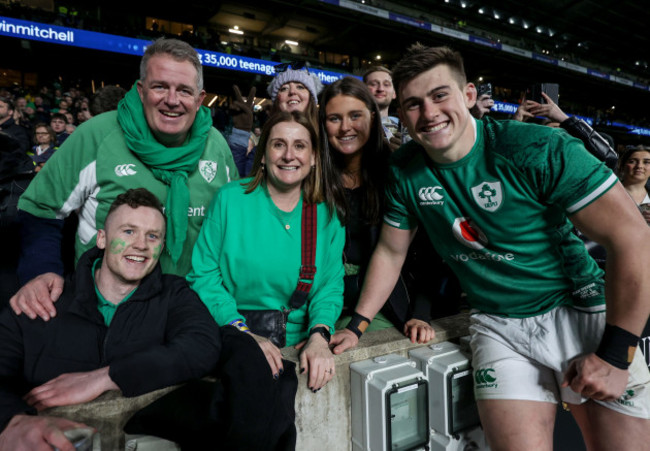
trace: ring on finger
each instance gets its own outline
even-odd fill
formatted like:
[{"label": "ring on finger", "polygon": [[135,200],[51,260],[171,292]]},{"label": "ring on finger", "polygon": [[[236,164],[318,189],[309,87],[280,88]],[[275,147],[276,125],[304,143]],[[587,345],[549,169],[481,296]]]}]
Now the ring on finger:
[{"label": "ring on finger", "polygon": [[331,368],[325,372],[329,373],[331,375],[333,373],[333,369]]}]

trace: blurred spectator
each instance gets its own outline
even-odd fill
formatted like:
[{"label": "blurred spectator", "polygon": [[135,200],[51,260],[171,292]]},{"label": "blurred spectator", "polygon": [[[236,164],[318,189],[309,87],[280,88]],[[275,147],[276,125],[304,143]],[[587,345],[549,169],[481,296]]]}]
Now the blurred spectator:
[{"label": "blurred spectator", "polygon": [[24,154],[31,148],[31,139],[26,128],[16,123],[14,119],[14,113],[15,109],[13,101],[6,97],[0,97],[0,130],[15,139],[18,143]]},{"label": "blurred spectator", "polygon": [[26,127],[29,127],[29,120],[26,115],[25,112],[27,105],[27,100],[23,97],[18,97],[15,102],[14,119],[15,122]]},{"label": "blurred spectator", "polygon": [[116,110],[119,102],[126,94],[126,90],[120,86],[108,85],[96,91],[89,106],[89,110],[85,112],[82,104],[82,113],[88,112],[89,115],[86,120],[90,118],[90,116],[95,116],[107,111]]},{"label": "blurred spectator", "polygon": [[66,127],[68,123],[67,117],[65,115],[58,113],[53,113],[49,124],[56,134],[57,140],[56,147],[60,147],[64,141],[68,138],[69,135],[66,131]]},{"label": "blurred spectator", "polygon": [[646,188],[646,185],[650,177],[650,148],[642,146],[631,146],[625,151],[621,157],[619,165],[619,175],[623,185],[628,193],[639,207],[647,223],[650,224],[650,196]]},{"label": "blurred spectator", "polygon": [[50,115],[49,104],[47,104],[42,96],[34,96],[34,107],[35,113],[34,120],[37,122],[43,122],[50,123]]},{"label": "blurred spectator", "polygon": [[249,139],[248,148],[247,152],[251,152],[258,144],[260,135],[261,135],[261,129],[259,126],[255,126],[253,130],[250,134]]},{"label": "blurred spectator", "polygon": [[373,66],[363,74],[363,81],[376,101],[379,108],[384,133],[389,143],[390,148],[393,152],[402,145],[402,136],[399,127],[399,121],[397,117],[389,116],[389,108],[393,100],[396,96],[392,81],[392,72],[388,69],[382,66]]},{"label": "blurred spectator", "polygon": [[477,119],[481,119],[484,115],[489,114],[490,110],[494,105],[494,101],[492,97],[492,86],[489,82],[485,84],[479,84],[477,87],[477,93],[478,95],[476,103],[473,107],[470,108],[470,114]]},{"label": "blurred spectator", "polygon": [[68,111],[64,112],[66,113],[62,113],[65,115],[67,122],[68,125],[72,125],[75,123],[74,116]]},{"label": "blurred spectator", "polygon": [[18,141],[6,133],[0,132],[0,235],[3,239],[2,258],[0,258],[0,310],[6,305],[10,297],[20,287],[16,272],[20,247],[19,227],[16,220],[17,206],[20,195],[24,192],[34,175],[34,164],[21,148]]},{"label": "blurred spectator", "polygon": [[36,144],[28,154],[32,159],[36,167],[34,172],[38,172],[52,155],[57,148],[56,145],[56,134],[46,123],[40,123],[35,126],[34,139]]}]

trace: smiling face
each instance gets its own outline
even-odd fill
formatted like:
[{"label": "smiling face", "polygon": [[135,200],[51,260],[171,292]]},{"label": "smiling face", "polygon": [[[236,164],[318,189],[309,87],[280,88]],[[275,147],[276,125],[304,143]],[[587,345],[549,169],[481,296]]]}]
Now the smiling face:
[{"label": "smiling face", "polygon": [[385,109],[389,107],[392,100],[396,98],[391,76],[387,72],[381,71],[377,71],[371,73],[366,76],[366,84],[374,98],[375,98],[380,109]]},{"label": "smiling face", "polygon": [[325,125],[328,137],[329,144],[337,151],[346,156],[360,155],[361,151],[369,139],[373,114],[368,108],[364,102],[352,96],[339,94],[329,100],[325,108]]},{"label": "smiling face", "polygon": [[169,147],[181,146],[185,140],[205,96],[205,91],[197,89],[197,73],[193,65],[188,61],[177,61],[168,55],[160,54],[151,57],[147,64],[146,79],[138,81],[137,88],[141,98],[147,122],[153,134],[159,142]]},{"label": "smiling face", "polygon": [[305,112],[309,104],[311,95],[308,89],[302,83],[296,82],[290,82],[281,86],[278,92],[276,100],[277,104],[277,108],[281,111],[289,112],[296,111]]},{"label": "smiling face", "polygon": [[470,123],[471,117],[468,108],[476,102],[476,90],[471,83],[461,87],[447,65],[440,64],[420,74],[404,84],[400,91],[400,107],[399,112],[400,118],[407,126],[410,134],[418,143],[422,145],[433,160],[439,163],[447,163],[457,161],[469,153],[474,143],[474,130]]},{"label": "smiling face", "polygon": [[164,243],[165,220],[162,214],[154,208],[142,206],[133,208],[125,204],[118,207],[108,216],[103,230],[98,230],[97,237],[97,246],[105,251],[101,269],[101,277],[105,284],[110,283],[119,286],[137,286],[142,279],[152,272],[161,254]]},{"label": "smiling face", "polygon": [[627,184],[638,183],[646,183],[650,175],[650,152],[644,150],[632,153],[623,166],[623,182]]},{"label": "smiling face", "polygon": [[281,193],[289,193],[300,190],[303,182],[309,175],[311,167],[315,165],[315,156],[309,131],[303,126],[295,122],[279,122],[271,129],[262,161],[266,167],[266,174],[267,186],[270,194]]}]

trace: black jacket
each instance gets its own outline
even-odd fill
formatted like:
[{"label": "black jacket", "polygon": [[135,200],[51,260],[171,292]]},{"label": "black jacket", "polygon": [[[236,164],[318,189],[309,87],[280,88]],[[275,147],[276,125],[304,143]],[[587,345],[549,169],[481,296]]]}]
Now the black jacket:
[{"label": "black jacket", "polygon": [[103,254],[101,250],[94,248],[85,253],[79,261],[76,273],[66,281],[63,294],[56,304],[57,316],[49,321],[31,320],[25,315],[16,316],[8,307],[0,313],[0,433],[15,414],[35,412],[21,398],[27,391],[64,373],[90,371],[110,365],[109,375],[120,388],[124,396],[130,397],[203,376],[214,368],[218,360],[221,344],[219,329],[207,309],[181,277],[161,274],[160,264],[142,282],[130,299],[119,306],[109,327],[105,326],[103,318],[97,307],[97,299],[91,273],[93,262]]},{"label": "black jacket", "polygon": [[0,125],[0,131],[4,132],[14,138],[19,143],[20,149],[23,153],[25,153],[32,148],[32,140],[29,131],[24,127],[18,124],[16,124],[13,118],[9,118],[9,119]]}]

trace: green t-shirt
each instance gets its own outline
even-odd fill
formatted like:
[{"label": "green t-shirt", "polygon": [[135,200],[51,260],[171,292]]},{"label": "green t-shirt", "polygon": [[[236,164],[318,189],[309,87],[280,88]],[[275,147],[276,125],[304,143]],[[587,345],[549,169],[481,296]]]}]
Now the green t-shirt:
[{"label": "green t-shirt", "polygon": [[422,224],[436,249],[457,275],[472,307],[484,312],[516,317],[534,316],[560,305],[571,305],[589,312],[605,310],[602,272],[588,254],[583,244],[572,232],[572,225],[567,217],[599,198],[618,181],[610,170],[587,152],[581,142],[561,130],[513,121],[497,121],[487,118],[476,123],[476,142],[468,155],[452,164],[436,164],[416,142],[408,143],[393,156],[387,193],[387,210],[384,220],[389,225],[403,230]]},{"label": "green t-shirt", "polygon": [[[249,194],[244,194],[245,189],[239,181],[225,185],[218,193],[210,206],[196,243],[192,257],[192,272],[186,277],[191,287],[206,305],[218,324],[222,326],[244,317],[237,309],[290,309],[290,296],[296,288],[301,264],[301,225],[302,199],[292,212],[283,212],[276,207],[263,185]],[[292,345],[307,337],[307,331],[317,324],[328,324],[333,334],[335,321],[341,313],[343,302],[343,251],[345,232],[337,217],[330,218],[325,203],[317,205],[316,273],[307,304],[289,314],[287,328],[287,346]]]},{"label": "green t-shirt", "polygon": [[93,264],[92,270],[91,272],[94,284],[95,292],[97,296],[97,303],[98,309],[104,318],[104,322],[107,327],[109,326],[117,310],[118,306],[130,299],[137,289],[137,287],[132,290],[128,295],[117,304],[107,301],[98,289],[95,277],[96,270],[101,266],[102,259],[98,257]]}]

